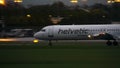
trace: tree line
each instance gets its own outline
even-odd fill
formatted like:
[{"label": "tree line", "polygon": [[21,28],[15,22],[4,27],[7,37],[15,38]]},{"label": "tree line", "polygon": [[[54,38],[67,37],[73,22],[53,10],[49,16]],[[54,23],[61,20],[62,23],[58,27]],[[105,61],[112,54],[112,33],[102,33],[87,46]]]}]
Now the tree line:
[{"label": "tree line", "polygon": [[68,6],[66,5],[62,2],[56,2],[50,5],[49,4],[47,5],[41,5],[31,6],[28,8],[26,8],[22,5],[21,4],[8,2],[6,6],[0,6],[0,11],[1,9],[0,16],[3,17],[4,17],[4,21],[7,26],[42,26],[51,25],[53,24],[51,20],[51,17],[62,17],[63,19],[58,23],[56,24],[66,24],[64,25],[69,24],[110,24],[112,20],[113,21],[120,21],[120,13],[119,15],[120,9],[120,3],[115,3],[108,5],[99,4],[95,4],[91,6],[86,5],[82,6],[77,6],[79,5],[73,6]]}]

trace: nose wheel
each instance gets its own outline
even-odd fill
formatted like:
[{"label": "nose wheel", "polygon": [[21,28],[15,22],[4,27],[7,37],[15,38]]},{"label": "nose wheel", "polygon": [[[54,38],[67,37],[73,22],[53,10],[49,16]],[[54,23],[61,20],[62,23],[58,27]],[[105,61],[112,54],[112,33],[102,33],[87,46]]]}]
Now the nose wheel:
[{"label": "nose wheel", "polygon": [[49,40],[49,44],[47,45],[52,46],[52,42],[53,41]]}]

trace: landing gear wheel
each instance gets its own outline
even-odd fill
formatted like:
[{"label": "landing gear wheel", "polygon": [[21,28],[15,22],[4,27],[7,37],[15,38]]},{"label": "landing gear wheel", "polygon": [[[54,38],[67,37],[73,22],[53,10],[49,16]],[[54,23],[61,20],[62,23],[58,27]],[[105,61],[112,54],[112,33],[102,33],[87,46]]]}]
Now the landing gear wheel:
[{"label": "landing gear wheel", "polygon": [[109,46],[113,45],[111,44],[113,43],[109,40],[105,43]]},{"label": "landing gear wheel", "polygon": [[52,44],[51,40],[50,40],[48,45],[51,46],[52,46]]},{"label": "landing gear wheel", "polygon": [[113,44],[114,46],[118,46],[118,42],[115,40],[114,39]]}]

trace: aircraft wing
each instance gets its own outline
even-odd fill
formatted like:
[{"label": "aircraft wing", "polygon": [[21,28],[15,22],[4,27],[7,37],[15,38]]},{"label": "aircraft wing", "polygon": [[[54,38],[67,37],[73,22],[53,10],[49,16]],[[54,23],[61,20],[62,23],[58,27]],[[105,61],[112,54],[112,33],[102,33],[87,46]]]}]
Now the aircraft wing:
[{"label": "aircraft wing", "polygon": [[108,40],[115,40],[115,37],[112,35],[108,33],[100,33],[98,34],[93,34],[93,36],[91,36],[95,39],[99,39]]}]

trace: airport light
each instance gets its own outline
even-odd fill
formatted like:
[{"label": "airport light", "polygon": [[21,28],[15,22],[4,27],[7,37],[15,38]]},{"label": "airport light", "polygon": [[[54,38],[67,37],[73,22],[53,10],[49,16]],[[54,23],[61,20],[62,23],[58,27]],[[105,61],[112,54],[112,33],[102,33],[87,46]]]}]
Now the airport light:
[{"label": "airport light", "polygon": [[108,0],[107,3],[110,4],[117,2],[120,2],[120,0]]},{"label": "airport light", "polygon": [[0,5],[5,5],[5,0],[0,0]]},{"label": "airport light", "polygon": [[90,35],[88,35],[88,38],[92,38],[92,36]]},{"label": "airport light", "polygon": [[14,0],[14,2],[18,3],[22,3],[24,1],[22,0]]},{"label": "airport light", "polygon": [[112,3],[110,2],[112,1],[107,1],[108,4]]},{"label": "airport light", "polygon": [[70,0],[71,3],[76,4],[78,3],[78,0]]},{"label": "airport light", "polygon": [[115,0],[115,2],[120,2],[120,0]]},{"label": "airport light", "polygon": [[113,0],[108,0],[107,3],[110,4],[116,2]]},{"label": "airport light", "polygon": [[29,18],[32,16],[29,14],[25,15]]},{"label": "airport light", "polygon": [[76,9],[78,8],[77,3],[78,5],[78,0],[70,0],[70,2],[74,5],[72,6],[75,10]]},{"label": "airport light", "polygon": [[16,39],[10,39],[4,38],[0,38],[0,42],[7,42],[16,41]]},{"label": "airport light", "polygon": [[34,39],[33,41],[34,43],[38,43],[40,41],[38,39]]}]

